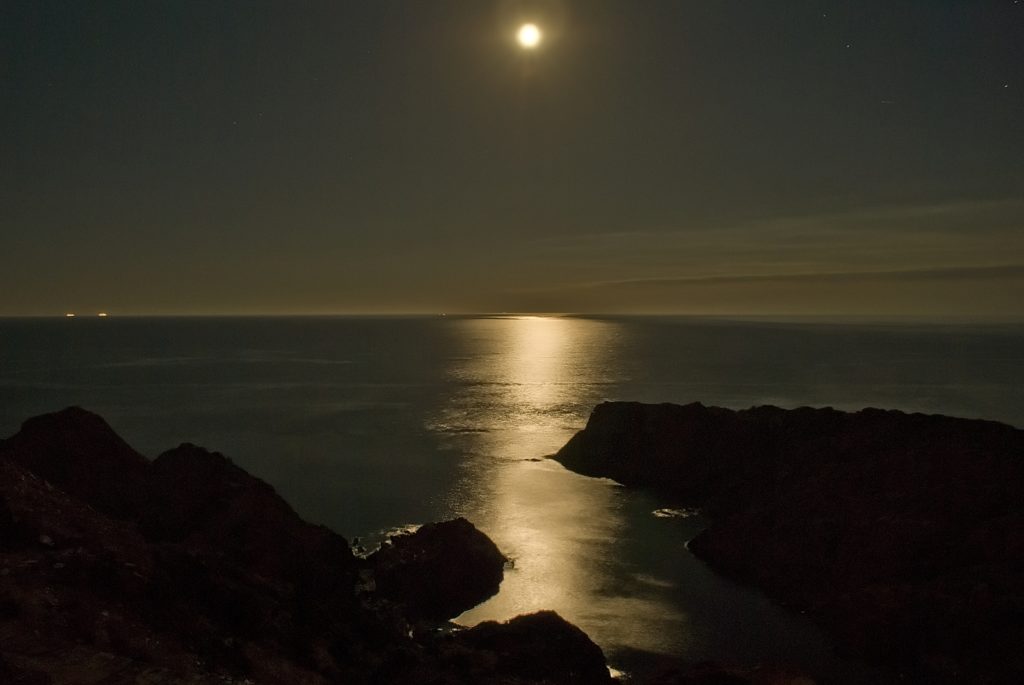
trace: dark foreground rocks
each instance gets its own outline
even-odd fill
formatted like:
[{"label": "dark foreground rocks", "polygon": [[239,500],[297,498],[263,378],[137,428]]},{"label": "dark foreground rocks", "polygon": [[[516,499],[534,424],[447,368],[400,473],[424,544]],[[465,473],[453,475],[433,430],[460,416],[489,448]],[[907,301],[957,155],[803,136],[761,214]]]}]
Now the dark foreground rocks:
[{"label": "dark foreground rocks", "polygon": [[551,611],[543,611],[530,615],[517,617],[505,623],[484,622],[459,636],[460,644],[495,655],[500,670],[526,681],[545,681],[587,684],[609,682],[608,670],[603,664],[603,656],[599,648],[578,628],[570,624]]},{"label": "dark foreground rocks", "polygon": [[367,560],[372,570],[377,595],[401,604],[410,618],[440,620],[453,618],[497,593],[503,577],[503,567],[507,560],[494,543],[463,517],[451,521],[426,524],[413,533],[393,536]]},{"label": "dark foreground rocks", "polygon": [[809,613],[834,634],[843,650],[887,667],[915,682],[1024,683],[1024,432],[998,423],[868,409],[852,414],[829,409],[757,407],[742,412],[693,404],[685,406],[608,403],[596,407],[586,427],[554,457],[575,471],[650,489],[677,505],[702,508],[712,523],[688,548],[721,571],[757,585],[782,602]]},{"label": "dark foreground rocks", "polygon": [[[324,527],[305,523],[275,491],[219,454],[186,443],[151,462],[134,451],[97,415],[75,408],[26,421],[19,433],[0,444],[0,682],[7,683],[452,683],[598,683],[608,681],[602,653],[583,633],[551,613],[459,631],[442,622],[494,594],[500,584],[504,558],[489,539],[464,520],[424,526],[418,534],[398,539],[369,560],[356,558],[345,539]],[[561,644],[570,652],[557,654],[543,646]],[[379,590],[367,591],[380,575]]]}]

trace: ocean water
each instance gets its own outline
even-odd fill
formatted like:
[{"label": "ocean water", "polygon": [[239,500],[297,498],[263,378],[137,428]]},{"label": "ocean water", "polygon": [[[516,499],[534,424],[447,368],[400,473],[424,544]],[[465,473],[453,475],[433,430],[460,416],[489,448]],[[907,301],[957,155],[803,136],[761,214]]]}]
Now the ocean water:
[{"label": "ocean water", "polygon": [[11,435],[26,417],[76,404],[100,413],[135,448],[151,457],[186,440],[219,451],[272,484],[305,517],[352,537],[375,539],[385,530],[464,515],[492,537],[515,562],[497,596],[458,618],[465,625],[550,607],[586,630],[615,664],[629,666],[636,650],[700,660],[791,665],[838,682],[869,682],[871,672],[834,656],[828,641],[801,615],[790,614],[759,593],[719,577],[687,553],[683,545],[705,525],[702,518],[655,515],[669,504],[603,479],[581,477],[546,459],[583,426],[594,404],[606,400],[718,404],[736,409],[767,403],[785,406],[883,407],[999,420],[1024,427],[1024,324],[928,324],[679,318],[482,316],[474,317],[0,319],[0,435]]}]

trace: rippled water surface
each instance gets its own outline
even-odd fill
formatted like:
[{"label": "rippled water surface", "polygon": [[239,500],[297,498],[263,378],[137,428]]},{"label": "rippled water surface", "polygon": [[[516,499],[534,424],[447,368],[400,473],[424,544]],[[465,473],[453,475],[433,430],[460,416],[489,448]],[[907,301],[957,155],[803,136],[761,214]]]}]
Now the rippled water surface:
[{"label": "rippled water surface", "polygon": [[738,408],[759,404],[834,406],[854,409],[869,405],[995,419],[1024,426],[1024,327],[1017,325],[902,325],[655,318],[497,317],[364,318],[0,320],[0,434],[9,435],[25,417],[76,403],[100,413],[132,444],[150,457],[185,440],[218,450],[271,483],[305,516],[353,537],[429,520],[466,515],[516,561],[497,596],[458,619],[468,624],[550,607],[585,629],[615,660],[627,661],[630,650],[646,650],[700,660],[791,663],[820,674],[863,673],[831,656],[828,642],[801,617],[784,612],[758,593],[719,578],[688,554],[683,546],[704,524],[700,517],[662,511],[673,505],[604,480],[581,477],[542,457],[557,450],[584,423],[593,405],[607,399],[683,402],[698,401]]}]

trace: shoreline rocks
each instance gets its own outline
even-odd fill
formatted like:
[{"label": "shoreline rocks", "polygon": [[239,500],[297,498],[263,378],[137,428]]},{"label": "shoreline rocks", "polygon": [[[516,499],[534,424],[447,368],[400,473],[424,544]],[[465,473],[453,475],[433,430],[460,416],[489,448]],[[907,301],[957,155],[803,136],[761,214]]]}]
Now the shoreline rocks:
[{"label": "shoreline rocks", "polygon": [[854,413],[825,409],[760,407],[739,411],[693,404],[683,406],[606,403],[595,408],[585,429],[577,434],[553,457],[572,470],[655,491],[673,506],[702,508],[712,524],[688,544],[690,550],[721,572],[760,587],[781,602],[808,613],[835,636],[841,649],[914,680],[933,682],[1024,682],[1024,559],[1024,432],[999,423],[869,409]]},{"label": "shoreline rocks", "polygon": [[[400,604],[409,618],[441,621],[453,618],[470,608],[497,594],[507,559],[492,541],[463,517],[449,521],[426,524],[414,532],[392,536],[366,560],[373,575],[376,596]],[[452,565],[452,559],[459,559],[458,565]]]},{"label": "shoreline rocks", "polygon": [[[421,621],[440,621],[464,611],[497,591],[505,560],[493,543],[464,519],[423,526],[416,534],[400,537],[368,560],[356,559],[343,536],[302,520],[271,486],[245,472],[222,455],[186,443],[150,461],[129,447],[101,418],[77,407],[27,420],[18,434],[0,443],[0,680],[17,683],[366,683],[481,683],[493,685],[608,682],[602,651],[581,632],[552,614],[452,632],[421,628]],[[367,565],[377,577],[378,591],[367,595],[355,590]],[[543,645],[571,644],[572,658],[555,660]]]}]

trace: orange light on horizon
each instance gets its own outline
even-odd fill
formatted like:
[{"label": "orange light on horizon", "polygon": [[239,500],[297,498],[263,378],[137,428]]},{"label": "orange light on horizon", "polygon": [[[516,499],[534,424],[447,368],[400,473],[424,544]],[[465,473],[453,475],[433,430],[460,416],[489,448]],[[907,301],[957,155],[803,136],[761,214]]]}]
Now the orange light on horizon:
[{"label": "orange light on horizon", "polygon": [[105,312],[100,312],[96,315],[99,317],[104,318],[108,316],[109,315]]},{"label": "orange light on horizon", "polygon": [[76,316],[76,314],[72,312],[69,312],[65,314],[66,319],[67,318],[72,318]]}]

